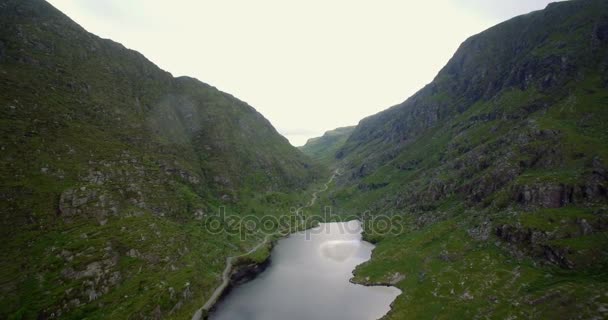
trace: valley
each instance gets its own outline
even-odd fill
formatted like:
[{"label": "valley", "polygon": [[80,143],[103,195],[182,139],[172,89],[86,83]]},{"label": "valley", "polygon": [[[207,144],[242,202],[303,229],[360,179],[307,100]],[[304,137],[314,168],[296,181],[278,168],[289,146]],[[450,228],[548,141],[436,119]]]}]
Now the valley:
[{"label": "valley", "polygon": [[[175,77],[132,49],[90,33],[44,0],[4,0],[0,2],[0,204],[1,216],[0,319],[191,319],[202,319],[213,309],[218,320],[243,317],[242,308],[255,308],[259,319],[269,310],[286,317],[288,308],[301,308],[292,318],[334,314],[336,318],[433,319],[600,319],[608,317],[608,45],[608,2],[601,0],[573,0],[548,4],[546,8],[507,20],[465,40],[432,81],[403,102],[361,120],[358,125],[336,128],[296,149],[258,110],[238,98],[190,76]],[[345,224],[349,220],[362,228],[350,237],[334,233],[317,241],[302,237],[321,226]],[[254,268],[270,263],[253,281],[237,285],[226,295],[232,277],[242,266]],[[289,279],[315,284],[291,296],[280,294]],[[334,288],[341,288],[345,294],[321,298]],[[350,244],[326,248],[329,240]],[[281,273],[282,268],[292,266],[296,273]]]}]

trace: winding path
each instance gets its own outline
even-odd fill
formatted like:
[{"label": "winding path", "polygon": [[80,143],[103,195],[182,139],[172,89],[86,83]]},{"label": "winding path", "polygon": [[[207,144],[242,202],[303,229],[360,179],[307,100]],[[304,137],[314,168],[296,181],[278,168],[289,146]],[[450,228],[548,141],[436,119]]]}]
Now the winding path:
[{"label": "winding path", "polygon": [[[235,259],[241,258],[253,253],[263,246],[265,246],[272,237],[278,234],[279,235],[284,236],[289,232],[281,231],[274,234],[268,234],[261,242],[245,253],[239,255],[227,257],[226,262],[226,266],[222,274],[222,283],[216,288],[211,296],[200,309],[196,311],[191,320],[201,320],[203,317],[203,312],[210,310],[217,301],[229,284],[233,266]],[[313,206],[318,198],[318,194],[325,191],[329,188],[329,184],[333,181],[336,176],[340,175],[339,169],[336,169],[328,181],[325,183],[323,188],[312,193],[312,197],[310,201],[307,205],[297,208],[296,212],[299,212],[305,208]]]},{"label": "winding path", "polygon": [[318,197],[318,193],[323,192],[327,190],[329,186],[328,185],[333,181],[336,176],[340,175],[339,169],[336,169],[333,174],[330,178],[324,185],[323,189],[318,190],[312,193],[312,197],[310,203],[305,206],[298,208],[298,211],[303,209],[304,208],[311,207],[316,201]]}]

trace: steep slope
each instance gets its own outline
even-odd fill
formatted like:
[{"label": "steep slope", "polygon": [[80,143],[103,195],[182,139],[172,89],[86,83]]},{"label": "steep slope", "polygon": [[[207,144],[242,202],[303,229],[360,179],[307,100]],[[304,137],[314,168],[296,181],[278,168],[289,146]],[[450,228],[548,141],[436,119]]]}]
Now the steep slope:
[{"label": "steep slope", "polygon": [[301,151],[315,160],[326,165],[331,165],[334,161],[337,152],[344,144],[354,129],[353,125],[348,127],[343,127],[325,132],[323,136],[309,139],[304,146],[298,147]]},{"label": "steep slope", "polygon": [[384,224],[368,225],[367,238],[379,242],[372,261],[358,269],[357,281],[386,283],[405,276],[397,285],[405,292],[396,302],[390,318],[450,318],[499,317],[586,318],[602,316],[608,299],[603,293],[608,287],[608,254],[605,249],[608,244],[608,47],[608,1],[576,0],[550,4],[546,9],[514,18],[467,39],[433,81],[403,103],[361,121],[337,154],[336,162],[344,171],[329,197],[322,199],[321,205],[336,205],[335,210],[344,214],[387,216],[388,221],[404,223],[398,235],[381,232]]},{"label": "steep slope", "polygon": [[0,1],[0,201],[2,245],[0,318],[156,318],[168,316],[183,318],[197,308],[219,283],[226,256],[246,251],[261,237],[256,230],[244,230],[243,241],[237,236],[211,233],[203,228],[202,222],[222,207],[229,214],[280,213],[297,204],[303,190],[324,172],[279,134],[265,118],[249,105],[198,80],[185,77],[174,78],[141,55],[114,42],[90,34],[46,2],[38,0]]}]

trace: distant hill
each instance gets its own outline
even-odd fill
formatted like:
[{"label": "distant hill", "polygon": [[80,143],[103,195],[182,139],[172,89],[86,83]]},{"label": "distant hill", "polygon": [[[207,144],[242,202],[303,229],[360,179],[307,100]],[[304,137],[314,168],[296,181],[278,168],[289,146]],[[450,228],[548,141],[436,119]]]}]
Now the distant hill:
[{"label": "distant hill", "polygon": [[323,136],[309,139],[305,145],[300,147],[300,150],[315,160],[327,165],[330,165],[336,157],[336,153],[340,147],[342,147],[354,129],[353,125],[348,127],[343,127],[325,132]]}]

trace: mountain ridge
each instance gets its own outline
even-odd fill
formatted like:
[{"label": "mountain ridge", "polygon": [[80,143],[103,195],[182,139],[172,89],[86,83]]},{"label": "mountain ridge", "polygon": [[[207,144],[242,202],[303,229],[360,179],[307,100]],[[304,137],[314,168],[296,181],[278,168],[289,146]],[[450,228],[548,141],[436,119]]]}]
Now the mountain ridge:
[{"label": "mountain ridge", "polygon": [[[608,133],[605,129],[608,120],[608,2],[593,0],[576,0],[550,4],[546,9],[513,18],[467,39],[432,81],[402,103],[361,120],[331,161],[332,166],[341,168],[343,173],[318,206],[332,206],[334,214],[356,216],[366,221],[365,238],[377,244],[372,260],[356,268],[354,282],[366,284],[393,284],[406,293],[396,299],[386,319],[419,318],[581,318],[602,316],[600,310],[606,299],[598,298],[608,285],[606,247],[608,236]],[[390,221],[395,234],[382,228]],[[405,278],[395,284],[390,279]]]},{"label": "mountain ridge", "polygon": [[[0,149],[0,202],[2,243],[0,318],[160,318],[183,318],[191,315],[219,284],[225,258],[247,250],[258,241],[258,230],[240,230],[240,235],[215,234],[206,229],[206,219],[221,214],[234,217],[288,214],[289,208],[307,201],[304,191],[329,172],[296,149],[253,107],[194,78],[174,77],[137,52],[110,40],[105,40],[89,33],[51,5],[41,0],[0,1]],[[262,248],[256,255],[268,255],[267,248]]]},{"label": "mountain ridge", "polygon": [[[227,257],[239,256],[266,238],[256,230],[240,229],[238,234],[212,233],[204,227],[218,213],[231,217],[279,215],[307,205],[306,193],[332,168],[337,174],[310,203],[314,210],[330,206],[338,216],[357,216],[365,225],[365,239],[377,244],[371,260],[357,267],[352,282],[366,284],[391,284],[402,290],[386,318],[594,318],[606,316],[608,279],[608,131],[608,1],[580,0],[551,4],[545,9],[511,19],[465,40],[434,80],[404,102],[361,121],[357,126],[329,132],[301,147],[314,161],[295,148],[252,106],[192,77],[173,77],[135,51],[90,34],[46,2],[36,0],[0,1],[0,178],[0,206],[3,249],[0,267],[0,318],[28,319],[33,318],[182,318],[191,316],[220,283]],[[267,258],[269,248],[262,245],[245,264]]]}]

